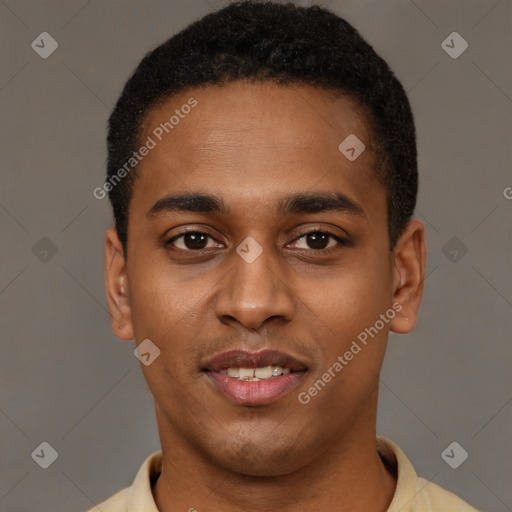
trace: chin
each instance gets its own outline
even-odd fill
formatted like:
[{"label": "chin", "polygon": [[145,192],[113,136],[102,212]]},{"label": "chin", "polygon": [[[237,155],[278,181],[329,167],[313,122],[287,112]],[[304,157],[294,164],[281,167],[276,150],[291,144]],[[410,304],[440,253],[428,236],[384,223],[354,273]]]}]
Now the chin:
[{"label": "chin", "polygon": [[300,465],[291,463],[289,461],[285,463],[277,463],[271,455],[268,460],[263,461],[261,460],[255,464],[251,463],[251,465],[245,464],[231,460],[227,461],[219,461],[219,465],[222,465],[225,469],[241,475],[252,477],[276,477],[290,474],[299,469]]},{"label": "chin", "polygon": [[224,449],[221,454],[216,449],[214,454],[210,452],[212,461],[216,464],[230,471],[249,476],[266,477],[274,477],[292,473],[307,463],[303,448],[300,453],[293,451],[302,445],[295,441],[291,444],[283,440],[282,445],[274,442],[271,446],[268,441],[263,439],[259,444],[253,440],[245,440],[245,442],[237,443],[230,442],[224,443]]}]

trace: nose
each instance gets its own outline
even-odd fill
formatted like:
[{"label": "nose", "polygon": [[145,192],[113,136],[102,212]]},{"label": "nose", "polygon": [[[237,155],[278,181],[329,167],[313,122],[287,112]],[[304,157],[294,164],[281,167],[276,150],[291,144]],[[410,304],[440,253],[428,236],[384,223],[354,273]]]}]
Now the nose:
[{"label": "nose", "polygon": [[294,318],[295,306],[291,287],[278,263],[274,262],[275,257],[270,248],[263,248],[262,252],[255,260],[245,259],[237,252],[233,252],[229,263],[231,270],[224,278],[215,305],[216,315],[224,324],[238,322],[247,329],[256,330],[261,328],[271,320],[279,319],[285,323],[290,321]]}]

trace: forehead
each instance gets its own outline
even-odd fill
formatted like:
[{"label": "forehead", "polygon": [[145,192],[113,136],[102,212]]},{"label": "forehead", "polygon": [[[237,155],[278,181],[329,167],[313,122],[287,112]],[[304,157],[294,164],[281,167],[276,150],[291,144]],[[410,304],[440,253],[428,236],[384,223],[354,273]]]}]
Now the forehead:
[{"label": "forehead", "polygon": [[141,124],[143,137],[150,134],[173,116],[193,98],[198,103],[191,113],[181,113],[179,120],[175,115],[172,130],[165,142],[172,145],[173,139],[187,138],[192,147],[196,150],[192,156],[217,148],[227,134],[234,141],[242,139],[245,147],[251,147],[250,136],[254,137],[251,145],[262,148],[261,142],[269,142],[278,149],[280,141],[301,150],[321,142],[326,146],[331,145],[336,149],[343,136],[352,133],[365,140],[366,149],[372,152],[373,137],[362,107],[358,106],[355,100],[340,91],[331,91],[308,85],[280,85],[269,82],[240,82],[217,84],[184,91],[160,101],[147,112]]},{"label": "forehead", "polygon": [[[298,85],[283,86],[271,83],[234,82],[183,91],[160,102],[151,109],[143,120],[140,141],[141,145],[150,137],[156,145],[139,164],[140,173],[134,188],[134,196],[144,194],[156,197],[176,191],[206,190],[223,195],[235,194],[239,200],[243,198],[270,202],[289,191],[333,188],[335,183],[352,196],[362,195],[364,189],[377,183],[375,172],[375,144],[363,110],[350,97],[312,86]],[[339,149],[344,140],[364,142],[364,151],[353,162]],[[183,107],[195,103],[193,108]]]}]

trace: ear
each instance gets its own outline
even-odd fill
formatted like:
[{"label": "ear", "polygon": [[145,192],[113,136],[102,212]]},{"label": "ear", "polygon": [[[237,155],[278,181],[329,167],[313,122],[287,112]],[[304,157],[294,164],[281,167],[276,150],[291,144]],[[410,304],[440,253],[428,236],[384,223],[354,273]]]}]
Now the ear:
[{"label": "ear", "polygon": [[105,281],[107,293],[108,306],[111,318],[112,327],[115,335],[120,339],[125,340],[129,340],[133,339],[133,329],[131,319],[131,310],[129,301],[128,284],[126,270],[126,264],[124,259],[123,248],[115,228],[111,227],[106,231],[105,242]]},{"label": "ear", "polygon": [[424,225],[419,220],[412,220],[407,225],[402,235],[398,241],[393,251],[394,272],[393,281],[393,303],[401,304],[401,309],[395,309],[399,313],[390,321],[390,330],[399,334],[405,334],[411,332],[415,326],[423,292],[426,266],[426,250]]}]

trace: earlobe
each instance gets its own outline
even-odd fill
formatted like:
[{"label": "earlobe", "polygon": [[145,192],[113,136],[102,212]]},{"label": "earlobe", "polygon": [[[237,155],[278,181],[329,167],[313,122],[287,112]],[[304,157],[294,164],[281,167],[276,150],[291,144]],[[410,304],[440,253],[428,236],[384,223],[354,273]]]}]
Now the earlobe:
[{"label": "earlobe", "polygon": [[133,339],[133,331],[131,319],[131,314],[126,271],[126,265],[123,253],[123,248],[115,228],[112,227],[107,230],[105,237],[105,280],[107,295],[108,306],[111,318],[111,322],[114,333],[117,337],[123,340],[129,340]]},{"label": "earlobe", "polygon": [[411,332],[415,326],[423,292],[426,262],[426,249],[423,224],[417,220],[413,220],[408,223],[393,252],[394,273],[393,290],[393,301],[401,305],[400,310],[390,324],[390,330],[401,335]]}]

